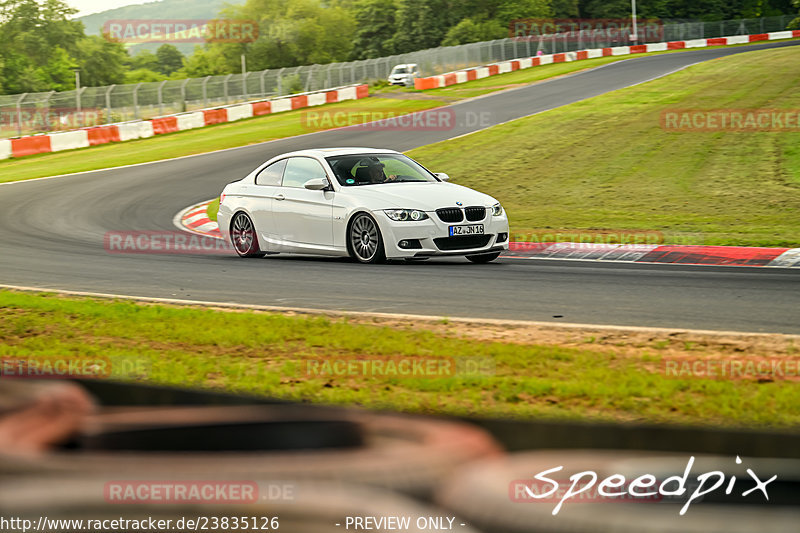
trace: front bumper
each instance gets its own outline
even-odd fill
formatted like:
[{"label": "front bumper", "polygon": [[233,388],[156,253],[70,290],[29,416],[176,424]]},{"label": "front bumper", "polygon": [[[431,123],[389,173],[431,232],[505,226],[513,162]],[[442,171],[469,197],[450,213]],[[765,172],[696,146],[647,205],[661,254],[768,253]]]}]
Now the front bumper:
[{"label": "front bumper", "polygon": [[392,85],[413,86],[414,84],[413,78],[390,78],[387,80],[390,85]]},{"label": "front bumper", "polygon": [[[421,221],[409,221],[397,222],[392,220],[382,211],[374,214],[380,228],[384,243],[386,258],[405,258],[443,256],[463,256],[507,250],[509,246],[509,225],[505,212],[500,216],[492,216],[487,208],[487,216],[481,221],[464,221],[458,224],[442,222],[434,212],[428,212],[429,219]],[[483,238],[457,238],[449,236],[449,227],[453,226],[483,224],[484,230]],[[418,246],[404,248],[400,246],[400,241],[418,241]],[[505,234],[504,242],[498,242],[499,234]]]}]

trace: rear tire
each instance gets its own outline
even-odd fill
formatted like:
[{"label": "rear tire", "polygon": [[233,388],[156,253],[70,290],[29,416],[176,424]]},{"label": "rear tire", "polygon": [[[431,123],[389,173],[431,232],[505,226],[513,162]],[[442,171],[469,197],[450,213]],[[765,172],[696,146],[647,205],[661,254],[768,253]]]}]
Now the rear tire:
[{"label": "rear tire", "polygon": [[348,228],[347,237],[348,249],[352,258],[361,263],[381,263],[385,261],[385,252],[382,237],[376,221],[372,217],[366,213],[359,213],[354,216]]},{"label": "rear tire", "polygon": [[491,253],[487,253],[483,254],[473,255],[466,256],[467,259],[472,262],[478,264],[484,264],[492,261],[498,258],[501,252],[493,252]]},{"label": "rear tire", "polygon": [[240,211],[234,215],[231,224],[230,238],[233,246],[238,255],[245,258],[263,257],[267,254],[260,251],[260,249],[254,224],[250,218],[246,213]]}]

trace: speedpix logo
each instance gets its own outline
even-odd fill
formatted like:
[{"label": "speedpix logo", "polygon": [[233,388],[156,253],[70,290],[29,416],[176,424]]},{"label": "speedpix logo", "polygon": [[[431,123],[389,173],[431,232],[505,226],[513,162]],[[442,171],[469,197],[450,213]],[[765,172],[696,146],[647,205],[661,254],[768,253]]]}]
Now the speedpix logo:
[{"label": "speedpix logo", "polygon": [[[542,471],[535,475],[533,480],[514,480],[509,487],[509,496],[513,502],[522,503],[557,501],[551,515],[557,515],[566,502],[613,500],[659,501],[667,498],[673,500],[690,493],[678,514],[682,516],[687,512],[692,503],[713,492],[723,488],[725,495],[731,495],[735,489],[741,491],[741,497],[745,497],[758,490],[768,502],[769,498],[767,486],[777,479],[777,474],[763,481],[751,468],[745,469],[750,478],[737,484],[738,478],[733,474],[729,479],[723,471],[712,471],[698,474],[694,479],[689,478],[696,458],[691,456],[682,475],[671,476],[659,482],[653,474],[644,474],[630,481],[620,474],[613,474],[598,481],[599,475],[593,471],[585,471],[570,475],[567,489],[562,489],[561,482],[549,476],[562,470],[563,465]],[[596,493],[587,498],[586,494],[596,486]],[[735,464],[742,464],[741,458],[736,456]]]}]

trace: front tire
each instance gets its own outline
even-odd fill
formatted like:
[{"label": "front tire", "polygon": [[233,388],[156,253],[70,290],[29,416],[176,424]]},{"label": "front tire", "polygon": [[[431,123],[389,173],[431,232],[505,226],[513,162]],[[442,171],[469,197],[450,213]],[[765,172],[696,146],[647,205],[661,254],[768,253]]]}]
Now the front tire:
[{"label": "front tire", "polygon": [[493,252],[491,253],[487,253],[483,254],[473,255],[466,256],[467,259],[472,262],[478,264],[484,264],[492,261],[498,258],[501,252]]},{"label": "front tire", "polygon": [[369,215],[365,213],[358,213],[353,219],[349,227],[348,234],[348,246],[351,257],[357,261],[364,263],[379,263],[385,261],[385,252],[382,237],[376,221]]},{"label": "front tire", "polygon": [[248,215],[243,212],[237,212],[231,223],[231,241],[234,248],[238,255],[245,258],[263,257],[267,254],[260,250],[254,224]]}]

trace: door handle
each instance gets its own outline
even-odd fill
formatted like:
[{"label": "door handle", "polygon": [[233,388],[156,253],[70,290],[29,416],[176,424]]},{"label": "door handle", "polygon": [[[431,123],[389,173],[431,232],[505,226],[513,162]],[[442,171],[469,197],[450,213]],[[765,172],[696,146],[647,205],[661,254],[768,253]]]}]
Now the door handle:
[{"label": "door handle", "polygon": [[277,195],[276,195],[275,199],[280,201],[285,200],[285,196],[283,194],[279,194]]}]

